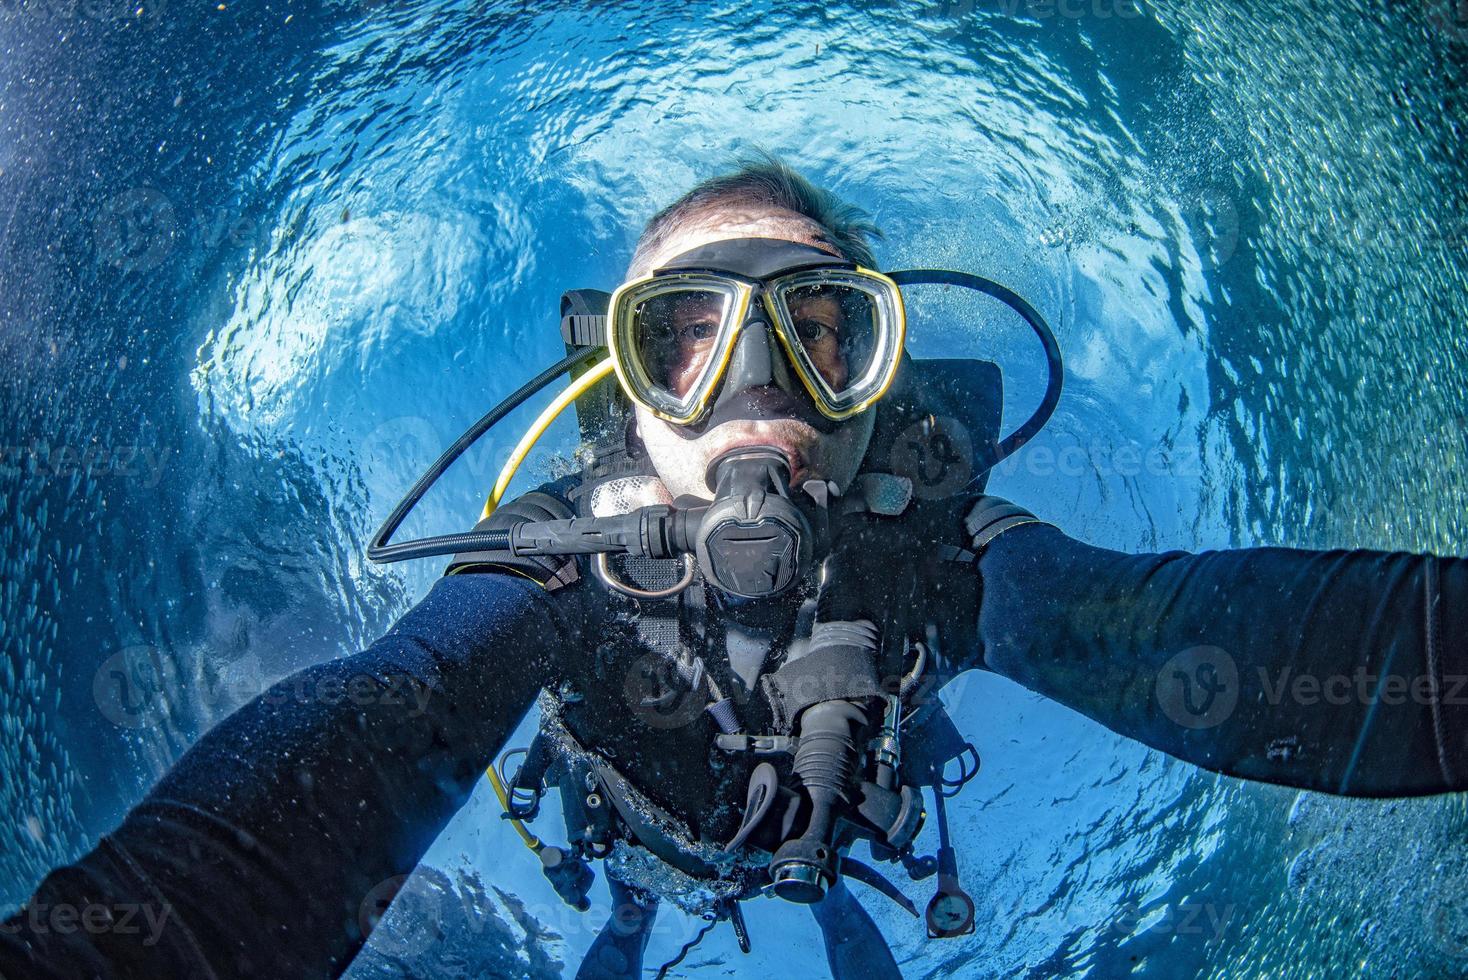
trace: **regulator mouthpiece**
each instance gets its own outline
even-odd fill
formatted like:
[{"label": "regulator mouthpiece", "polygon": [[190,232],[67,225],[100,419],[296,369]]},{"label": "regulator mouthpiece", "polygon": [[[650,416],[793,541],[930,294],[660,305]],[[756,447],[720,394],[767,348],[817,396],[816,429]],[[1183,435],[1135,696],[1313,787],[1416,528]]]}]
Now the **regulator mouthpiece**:
[{"label": "regulator mouthpiece", "polygon": [[722,455],[710,467],[710,483],[716,494],[702,521],[696,544],[697,560],[706,580],[717,589],[739,597],[758,599],[780,595],[801,580],[811,565],[813,549],[811,523],[789,496],[790,465],[782,451],[768,447],[744,447]]}]

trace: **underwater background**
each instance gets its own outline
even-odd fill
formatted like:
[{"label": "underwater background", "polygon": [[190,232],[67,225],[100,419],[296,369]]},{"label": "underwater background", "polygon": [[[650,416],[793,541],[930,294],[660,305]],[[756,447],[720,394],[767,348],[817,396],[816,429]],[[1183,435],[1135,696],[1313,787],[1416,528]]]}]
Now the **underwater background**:
[{"label": "underwater background", "polygon": [[[1468,165],[1468,8],[1454,0],[951,0],[851,3],[568,2],[0,0],[0,913],[15,909],[49,868],[86,851],[202,731],[286,673],[370,643],[427,588],[441,566],[373,568],[363,558],[367,537],[414,478],[466,424],[562,353],[556,303],[565,288],[616,285],[645,218],[741,151],[762,146],[874,214],[882,268],[947,265],[1011,285],[1050,318],[1068,363],[1067,388],[1050,428],[990,483],[1082,540],[1129,551],[1267,544],[1468,551]],[[998,678],[969,674],[948,692],[954,715],[984,757],[984,772],[950,808],[964,882],[980,911],[974,935],[941,942],[880,896],[862,892],[909,977],[1386,977],[1468,975],[1468,800],[1349,801],[1224,779],[1172,761]],[[585,918],[561,905],[481,784],[350,971],[350,977],[571,975],[605,914],[605,884]],[[1043,390],[1043,360],[1026,327],[997,305],[913,291],[913,353],[992,357],[1006,370],[1007,429],[1026,415]],[[752,955],[719,925],[672,976],[825,975],[811,916],[774,900],[747,904]],[[542,399],[476,447],[430,497],[406,533],[450,531],[470,524],[505,454]],[[574,452],[575,425],[563,419],[515,486],[537,483]],[[653,969],[703,925],[665,909],[646,958]],[[538,828],[559,839],[553,795]],[[922,905],[933,885],[899,883]]]}]

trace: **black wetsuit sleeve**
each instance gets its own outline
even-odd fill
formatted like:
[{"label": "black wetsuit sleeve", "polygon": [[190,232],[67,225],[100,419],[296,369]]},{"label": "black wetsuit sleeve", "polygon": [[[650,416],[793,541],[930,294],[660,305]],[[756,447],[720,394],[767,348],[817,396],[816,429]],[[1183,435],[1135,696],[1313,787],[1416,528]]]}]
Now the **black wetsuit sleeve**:
[{"label": "black wetsuit sleeve", "polygon": [[[555,652],[575,636],[566,603],[525,579],[501,573],[446,577],[386,635],[363,652],[302,670],[244,706],[203,736],[114,831],[78,862],[50,873],[23,911],[0,926],[0,977],[320,977],[340,974],[362,945],[363,905],[387,898],[397,876],[410,872],[453,815],[551,674]],[[65,908],[70,928],[58,928],[53,910]],[[82,914],[93,915],[100,928],[81,928]]]},{"label": "black wetsuit sleeve", "polygon": [[1121,733],[1197,765],[1231,775],[1346,795],[1393,796],[1468,790],[1468,560],[1372,551],[1309,551],[1269,548],[1211,552],[1128,555],[1084,545],[1048,525],[1032,524],[1000,534],[980,557],[983,591],[979,628],[984,665]]}]

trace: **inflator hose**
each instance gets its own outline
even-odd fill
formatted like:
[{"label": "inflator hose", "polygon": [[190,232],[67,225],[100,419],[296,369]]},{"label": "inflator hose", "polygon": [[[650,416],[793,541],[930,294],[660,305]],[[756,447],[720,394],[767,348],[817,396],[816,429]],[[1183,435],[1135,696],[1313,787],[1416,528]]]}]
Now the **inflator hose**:
[{"label": "inflator hose", "polygon": [[481,550],[503,550],[508,547],[508,532],[473,532],[425,538],[398,544],[389,544],[392,536],[426,493],[453,463],[499,421],[549,384],[584,361],[605,356],[604,347],[591,347],[577,350],[543,371],[514,392],[463,433],[423,474],[393,510],[370,541],[366,554],[373,563],[385,563]]},{"label": "inflator hose", "polygon": [[953,270],[913,269],[888,273],[889,277],[899,285],[920,284],[954,285],[973,289],[991,296],[1009,306],[1025,320],[1042,344],[1048,367],[1047,387],[1040,404],[1028,419],[997,444],[995,457],[972,478],[976,481],[990,469],[1025,445],[1046,425],[1058,405],[1064,382],[1063,363],[1058,344],[1047,322],[1031,304],[1012,290],[992,280],[972,274]]}]

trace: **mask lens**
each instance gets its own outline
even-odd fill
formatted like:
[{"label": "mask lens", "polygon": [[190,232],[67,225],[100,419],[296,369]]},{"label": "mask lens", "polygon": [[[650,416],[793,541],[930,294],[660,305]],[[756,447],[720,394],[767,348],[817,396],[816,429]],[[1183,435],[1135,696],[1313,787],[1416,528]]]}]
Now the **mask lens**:
[{"label": "mask lens", "polygon": [[878,347],[878,312],[874,297],[862,289],[842,283],[818,283],[792,288],[785,295],[785,303],[793,329],[810,363],[833,392],[838,394],[861,382],[871,369],[874,353]]},{"label": "mask lens", "polygon": [[654,384],[680,399],[686,397],[703,375],[716,354],[724,323],[733,299],[732,295],[712,290],[689,288],[664,291],[636,303],[632,313],[634,346],[648,379]]}]

